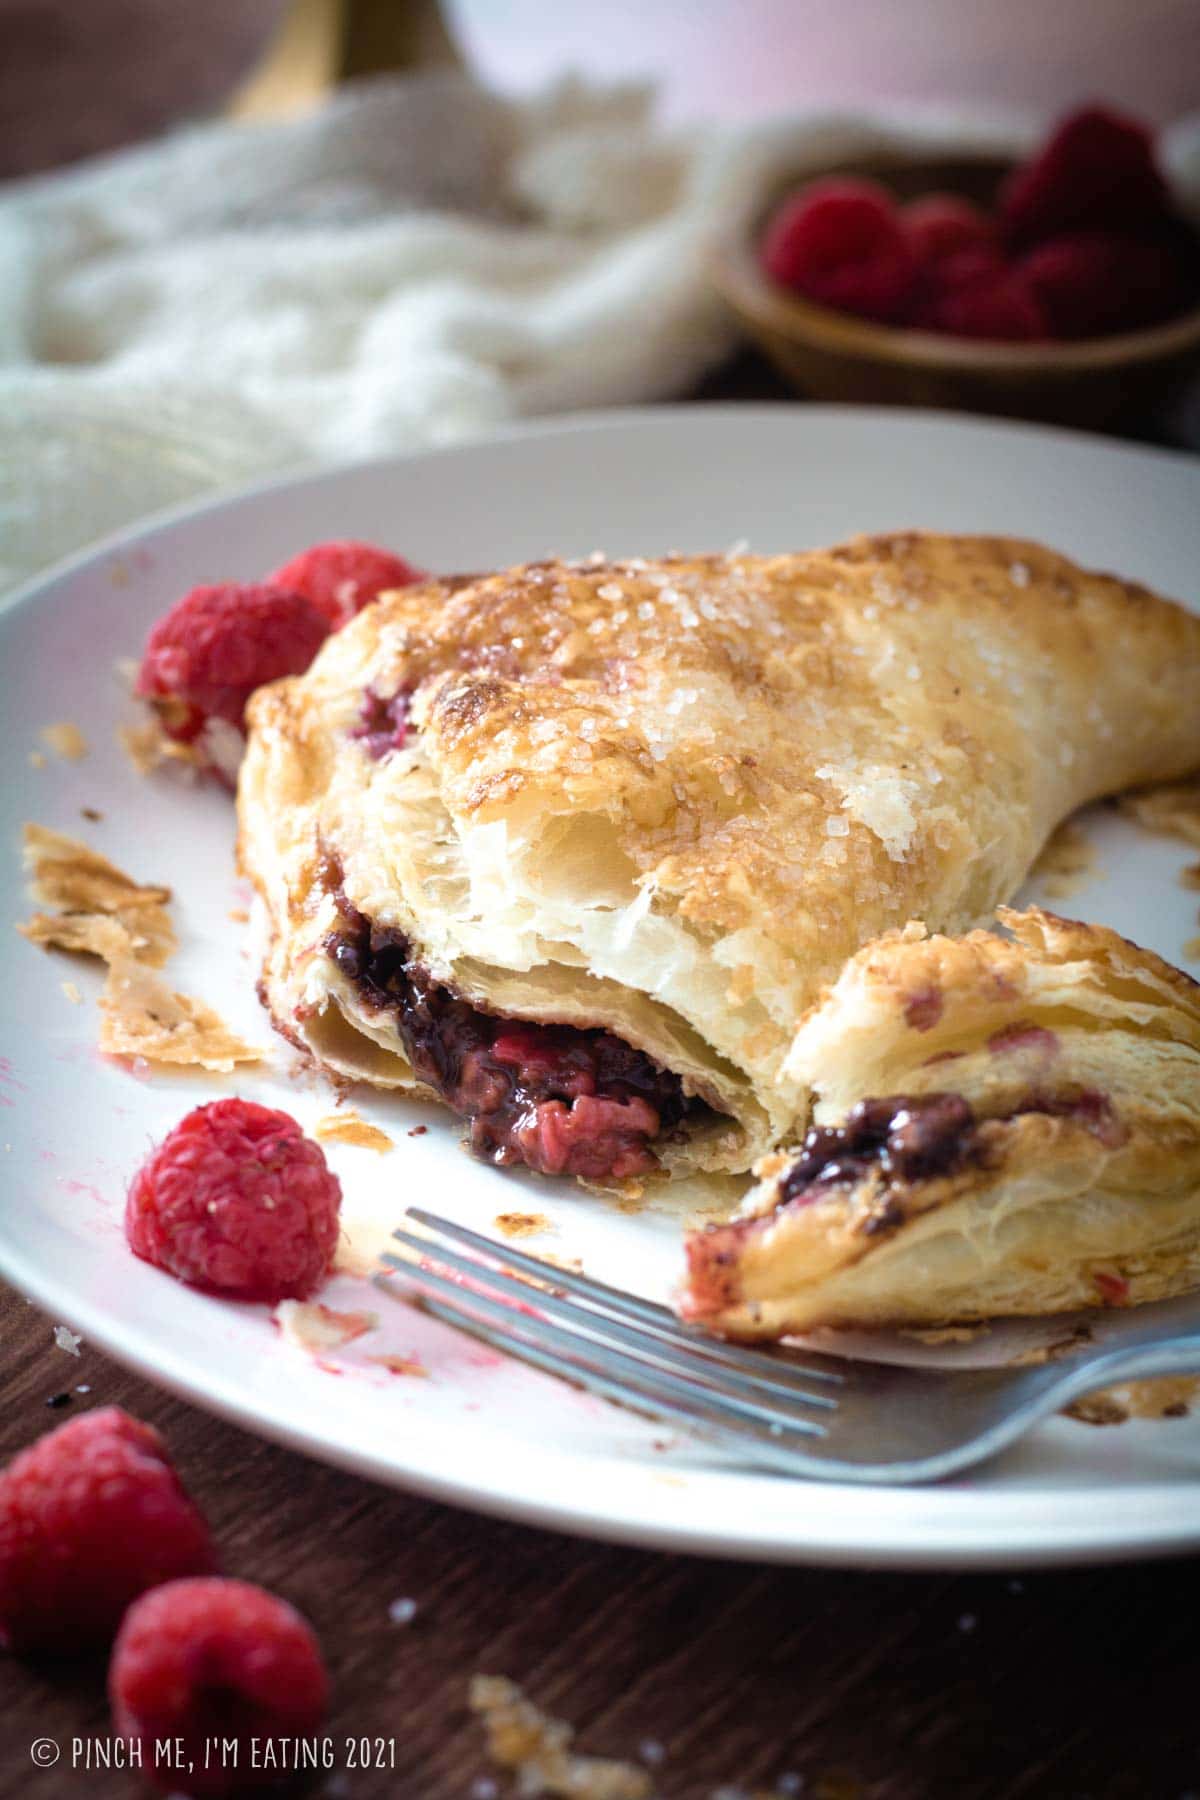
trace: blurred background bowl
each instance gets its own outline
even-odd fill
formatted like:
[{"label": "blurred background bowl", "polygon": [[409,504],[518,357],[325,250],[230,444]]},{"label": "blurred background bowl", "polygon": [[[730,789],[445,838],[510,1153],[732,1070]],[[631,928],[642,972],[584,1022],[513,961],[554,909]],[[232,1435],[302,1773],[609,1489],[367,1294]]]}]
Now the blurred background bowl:
[{"label": "blurred background bowl", "polygon": [[888,157],[780,173],[730,224],[713,256],[713,277],[745,329],[800,392],[815,399],[846,402],[918,405],[983,412],[1085,427],[1134,427],[1157,413],[1200,366],[1200,305],[1165,323],[1115,336],[1074,342],[1012,344],[954,337],[874,323],[824,308],[782,288],[760,267],[759,248],[765,225],[780,201],[805,184],[827,175],[863,177],[881,182],[902,202],[933,192],[952,192],[989,208],[1009,165],[990,157],[914,158]]}]

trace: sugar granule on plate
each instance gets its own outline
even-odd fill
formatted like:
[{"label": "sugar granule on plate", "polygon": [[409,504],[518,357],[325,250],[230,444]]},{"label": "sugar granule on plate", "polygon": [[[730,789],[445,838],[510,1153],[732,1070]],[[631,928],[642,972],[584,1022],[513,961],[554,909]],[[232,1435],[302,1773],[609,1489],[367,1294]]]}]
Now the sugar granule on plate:
[{"label": "sugar granule on plate", "polygon": [[63,1325],[59,1324],[54,1327],[53,1336],[56,1346],[72,1356],[79,1357],[81,1353],[82,1337]]}]

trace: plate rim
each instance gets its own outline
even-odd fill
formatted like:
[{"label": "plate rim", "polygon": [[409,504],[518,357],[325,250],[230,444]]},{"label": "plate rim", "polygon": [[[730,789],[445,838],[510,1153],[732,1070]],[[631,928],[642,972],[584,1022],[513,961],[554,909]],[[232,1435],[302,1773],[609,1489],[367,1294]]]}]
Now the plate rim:
[{"label": "plate rim", "polygon": [[[375,1481],[479,1512],[573,1535],[659,1550],[741,1560],[883,1569],[1014,1569],[1149,1558],[1186,1553],[1200,1546],[1200,1508],[1155,1517],[1148,1531],[1144,1516],[1114,1525],[1108,1511],[1094,1507],[1090,1488],[1047,1491],[1047,1513],[1080,1513],[1035,1536],[994,1531],[984,1542],[968,1522],[958,1542],[950,1518],[931,1521],[932,1544],[883,1516],[878,1530],[851,1530],[845,1537],[808,1536],[723,1535],[720,1528],[679,1519],[660,1524],[532,1496],[525,1487],[493,1478],[484,1490],[424,1467],[400,1468],[364,1446],[348,1448],[309,1426],[232,1394],[226,1376],[174,1355],[150,1354],[119,1316],[94,1305],[85,1293],[63,1292],[52,1272],[32,1266],[18,1244],[0,1235],[0,1274],[49,1313],[69,1318],[117,1361],[158,1386],[261,1437]],[[642,427],[786,421],[818,431],[823,420],[848,418],[891,431],[914,420],[967,436],[1062,440],[1103,459],[1154,461],[1186,472],[1198,461],[1183,450],[1105,439],[1086,432],[932,409],[818,405],[799,402],[742,403],[733,401],[595,409],[506,422],[478,435],[394,454],[303,466],[247,484],[215,490],[131,521],[39,571],[0,599],[0,618],[30,606],[65,581],[160,534],[239,506],[374,474],[511,443],[595,431],[637,431]],[[1169,1479],[1129,1491],[1130,1511],[1149,1516],[1156,1496],[1168,1501],[1179,1485]],[[892,1486],[843,1492],[891,1494],[929,1492]],[[799,1511],[806,1491],[825,1484],[796,1483]]]}]

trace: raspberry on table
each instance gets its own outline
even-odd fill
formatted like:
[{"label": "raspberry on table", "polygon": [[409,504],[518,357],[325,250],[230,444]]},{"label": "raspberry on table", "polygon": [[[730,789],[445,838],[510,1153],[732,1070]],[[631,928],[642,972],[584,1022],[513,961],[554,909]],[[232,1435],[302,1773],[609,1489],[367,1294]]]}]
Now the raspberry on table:
[{"label": "raspberry on table", "polygon": [[915,270],[913,254],[890,195],[876,183],[848,178],[833,178],[813,182],[781,206],[770,221],[760,250],[763,266],[772,279],[822,305],[871,319],[887,320],[895,316],[909,291]]},{"label": "raspberry on table", "polygon": [[206,1522],[180,1482],[160,1434],[117,1407],[90,1411],[40,1438],[12,1461],[0,1478],[0,1641],[15,1650],[74,1654],[110,1640],[130,1602],[151,1587],[178,1577],[207,1574],[217,1566]]},{"label": "raspberry on table", "polygon": [[389,551],[360,541],[342,540],[317,544],[286,563],[267,578],[270,584],[303,594],[325,617],[334,630],[340,628],[382,593],[427,579],[427,572]]},{"label": "raspberry on table", "polygon": [[1087,228],[1142,227],[1168,209],[1168,190],[1157,167],[1152,134],[1138,121],[1095,105],[1065,117],[1039,151],[1011,173],[1000,194],[1000,217],[1005,234],[1013,243],[1029,243],[1062,233]]},{"label": "raspberry on table", "polygon": [[129,1191],[124,1224],[129,1245],[137,1255],[189,1284],[240,1299],[271,1301],[308,1297],[328,1273],[337,1239],[341,1189],[321,1150],[288,1114],[233,1097],[195,1108],[173,1129],[135,1176]]},{"label": "raspberry on table", "polygon": [[191,743],[212,718],[242,729],[246,702],[257,687],[281,677],[305,672],[330,629],[328,620],[305,595],[270,584],[226,584],[193,588],[158,621],[149,635],[136,682],[136,692],[154,703],[168,736]]},{"label": "raspberry on table", "polygon": [[[173,1581],[145,1595],[129,1609],[116,1640],[109,1670],[109,1694],[116,1732],[141,1746],[143,1771],[163,1789],[179,1787],[178,1767],[155,1768],[155,1742],[182,1738],[183,1760],[194,1766],[184,1780],[189,1795],[215,1795],[278,1783],[290,1741],[314,1734],[328,1705],[328,1682],[318,1642],[310,1626],[293,1607],[259,1587],[234,1579],[213,1578]],[[206,1756],[206,1740],[237,1740],[238,1751]]]}]

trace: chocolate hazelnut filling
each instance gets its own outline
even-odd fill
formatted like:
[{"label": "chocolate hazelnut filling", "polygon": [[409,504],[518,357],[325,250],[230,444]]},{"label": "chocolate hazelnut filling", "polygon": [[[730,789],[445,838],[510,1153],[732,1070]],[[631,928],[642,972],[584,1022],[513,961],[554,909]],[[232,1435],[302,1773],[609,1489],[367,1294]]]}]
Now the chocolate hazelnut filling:
[{"label": "chocolate hazelnut filling", "polygon": [[651,1143],[710,1113],[704,1103],[684,1094],[680,1078],[607,1031],[508,1019],[484,1012],[434,980],[414,956],[403,933],[374,925],[337,891],[339,925],[326,939],[325,949],[370,1009],[391,1012],[415,1074],[470,1123],[468,1143],[476,1154],[501,1166],[523,1164],[542,1173],[620,1179],[659,1167]]},{"label": "chocolate hazelnut filling", "polygon": [[[853,1106],[841,1127],[812,1127],[802,1142],[800,1155],[780,1184],[780,1203],[815,1201],[830,1184],[855,1182],[874,1167],[888,1180],[908,1182],[953,1173],[977,1157],[979,1120],[963,1095],[949,1092],[936,1092],[920,1097],[898,1096],[866,1099]],[[1116,1117],[1108,1095],[1085,1088],[1072,1096],[1032,1091],[1004,1116],[1010,1118],[1032,1113],[1075,1118],[1110,1147],[1124,1142],[1124,1128]]]},{"label": "chocolate hazelnut filling", "polygon": [[851,1109],[843,1126],[811,1128],[803,1141],[800,1155],[781,1183],[780,1200],[785,1203],[802,1195],[815,1200],[822,1189],[834,1183],[853,1183],[875,1166],[886,1176],[905,1181],[948,1173],[968,1159],[976,1122],[972,1108],[960,1094],[939,1092],[916,1098],[901,1096],[864,1099]]}]

